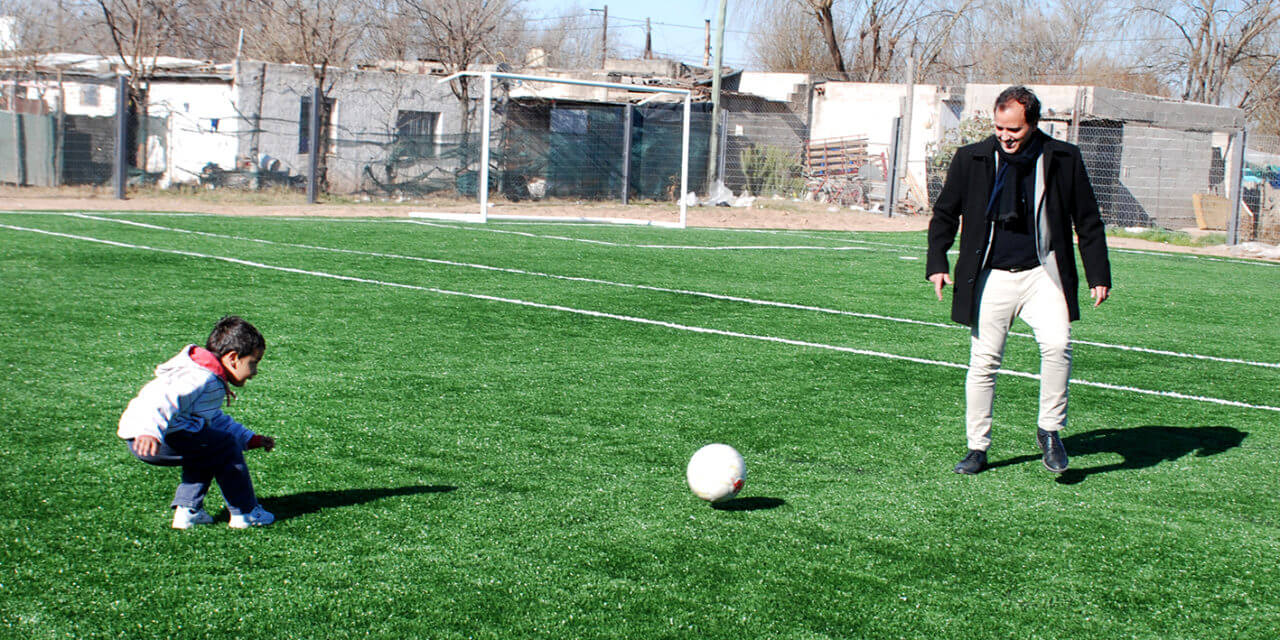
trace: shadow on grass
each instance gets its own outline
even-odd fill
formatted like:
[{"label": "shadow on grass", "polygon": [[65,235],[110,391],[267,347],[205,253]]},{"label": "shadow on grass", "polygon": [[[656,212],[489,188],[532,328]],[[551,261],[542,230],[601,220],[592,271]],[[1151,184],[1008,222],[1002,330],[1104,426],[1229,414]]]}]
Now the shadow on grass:
[{"label": "shadow on grass", "polygon": [[737,498],[711,504],[713,509],[725,511],[752,511],[774,509],[782,506],[786,504],[785,500],[780,498],[762,497],[749,497],[745,498]]},{"label": "shadow on grass", "polygon": [[393,488],[355,489],[303,492],[289,495],[263,498],[261,500],[263,507],[274,514],[277,520],[284,520],[330,508],[342,507],[365,503],[384,498],[429,493],[446,493],[455,491],[458,487],[446,485],[415,485]]},{"label": "shadow on grass", "polygon": [[[1156,426],[1148,425],[1122,429],[1107,428],[1071,435],[1062,439],[1073,467],[1058,476],[1057,481],[1062,484],[1078,484],[1091,475],[1121,470],[1150,468],[1164,461],[1172,461],[1193,453],[1199,458],[1219,454],[1239,446],[1248,433],[1231,427],[1220,426],[1186,427]],[[1081,458],[1098,453],[1119,454],[1123,461],[1092,467],[1081,467]],[[1040,463],[1042,455],[1027,455],[989,463],[988,469],[1031,462]]]}]

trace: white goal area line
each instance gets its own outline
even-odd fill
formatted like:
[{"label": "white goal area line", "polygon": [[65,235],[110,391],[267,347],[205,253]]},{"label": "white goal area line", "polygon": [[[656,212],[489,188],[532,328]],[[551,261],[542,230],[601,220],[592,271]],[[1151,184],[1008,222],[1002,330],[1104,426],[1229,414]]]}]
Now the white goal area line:
[{"label": "white goal area line", "polygon": [[[619,282],[578,276],[569,276],[512,268],[423,257],[275,241],[265,239],[168,227],[135,221],[101,217],[87,214],[64,214],[72,217],[163,231],[313,250],[411,261],[553,279],[707,298],[730,302],[814,312],[826,314],[966,331],[966,326],[837,309],[698,291]],[[1259,367],[1280,369],[1280,363],[1264,362],[1127,345],[1072,339],[1070,343],[1089,346],[1165,356]],[[1034,338],[1033,334],[1011,331],[1010,335],[1025,338]]]},{"label": "white goal area line", "polygon": [[[269,264],[229,257],[182,250],[167,249],[78,235],[5,224],[0,224],[1,228],[83,241],[117,247],[213,260],[255,268],[336,280],[419,291],[563,312],[579,315],[661,327],[683,331],[811,348],[962,370],[967,370],[967,365],[863,349],[769,336],[687,325],[658,320],[495,296],[378,280]],[[1145,395],[1171,398],[1240,408],[1269,411],[1280,413],[1280,407],[1247,403],[1219,398],[1096,382],[1072,378],[1071,384]],[[999,374],[1038,380],[1040,375],[1027,372],[1001,369]]]}]

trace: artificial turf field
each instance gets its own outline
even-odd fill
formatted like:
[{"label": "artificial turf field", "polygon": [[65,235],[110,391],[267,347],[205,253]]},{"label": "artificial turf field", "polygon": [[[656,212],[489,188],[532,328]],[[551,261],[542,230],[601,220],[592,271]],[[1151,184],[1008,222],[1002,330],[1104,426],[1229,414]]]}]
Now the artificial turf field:
[{"label": "artificial turf field", "polygon": [[[0,213],[0,469],[0,637],[798,638],[1276,638],[1280,625],[1280,264],[1113,249],[1114,298],[1076,323],[1067,474],[1045,471],[1034,441],[1038,355],[1026,325],[1016,323],[998,389],[991,469],[972,478],[950,472],[964,452],[962,386],[969,341],[923,279],[924,234],[775,232],[535,224],[470,225],[399,220],[296,220],[189,215]],[[227,413],[279,443],[275,451],[247,453],[260,500],[279,520],[264,530],[232,531],[215,488],[207,505],[219,522],[185,532],[168,529],[177,470],[139,464],[114,435],[120,411],[161,362],[206,332],[222,314],[242,314],[266,334],[267,356]],[[690,495],[683,477],[688,456],[707,442],[727,442],[744,454],[750,475],[740,497],[716,509]]]}]

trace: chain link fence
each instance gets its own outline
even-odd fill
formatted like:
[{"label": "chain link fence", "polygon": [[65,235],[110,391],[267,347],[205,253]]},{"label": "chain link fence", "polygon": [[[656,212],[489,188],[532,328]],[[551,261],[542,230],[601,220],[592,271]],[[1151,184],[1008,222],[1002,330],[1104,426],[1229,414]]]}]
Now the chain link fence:
[{"label": "chain link fence", "polygon": [[[208,72],[153,77],[142,86],[141,101],[130,108],[124,153],[129,189],[187,188],[304,193],[313,174],[320,194],[378,201],[431,200],[472,212],[478,199],[481,150],[481,79],[464,88],[431,74],[332,69],[320,79],[310,67],[240,61]],[[495,85],[490,137],[489,200],[499,202],[673,202],[679,199],[683,103],[657,100],[636,104],[631,97],[502,82]],[[706,195],[710,171],[736,196],[807,201],[883,212],[894,155],[892,130],[874,123],[860,130],[854,117],[842,125],[852,135],[814,136],[812,97],[799,84],[786,95],[768,99],[730,91],[723,103],[715,156],[711,158],[712,105],[695,101],[690,123],[688,189]],[[1234,207],[1238,132],[1155,125],[1138,119],[1048,119],[1041,126],[1079,145],[1105,220],[1111,226],[1227,230]],[[24,186],[109,185],[115,177],[118,91],[115,77],[90,74],[53,74],[11,69],[0,71],[0,182]],[[1246,155],[1237,236],[1240,241],[1280,242],[1280,138],[1251,137]],[[900,172],[897,212],[928,214],[954,147],[990,135],[989,122],[959,120],[957,115],[924,154],[898,165],[915,170]],[[311,103],[317,82],[324,90],[318,106]]]},{"label": "chain link fence", "polygon": [[1227,221],[1219,215],[1205,215],[1211,199],[1219,204],[1226,201],[1229,191],[1226,179],[1226,162],[1231,137],[1225,132],[1189,131],[1110,121],[1090,121],[1080,125],[1075,133],[1104,219],[1109,224],[1127,227],[1198,228],[1225,231]]},{"label": "chain link fence", "polygon": [[1238,239],[1242,242],[1260,242],[1280,246],[1280,136],[1257,136],[1249,135],[1245,155],[1245,169],[1242,181],[1242,205],[1239,220]]}]

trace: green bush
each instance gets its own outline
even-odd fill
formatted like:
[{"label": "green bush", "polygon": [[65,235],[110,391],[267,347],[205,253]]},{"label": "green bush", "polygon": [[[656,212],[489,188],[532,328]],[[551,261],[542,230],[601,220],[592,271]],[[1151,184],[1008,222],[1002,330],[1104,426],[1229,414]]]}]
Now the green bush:
[{"label": "green bush", "polygon": [[798,152],[771,145],[758,146],[747,147],[740,152],[741,167],[747,180],[747,189],[754,195],[772,195],[795,196],[800,194],[804,188],[803,169]]},{"label": "green bush", "polygon": [[991,135],[994,130],[993,121],[987,116],[974,116],[960,122],[958,126],[946,132],[940,141],[929,143],[926,148],[926,159],[928,175],[931,183],[935,175],[939,181],[945,178],[945,174],[956,151],[959,147],[979,141]]}]

